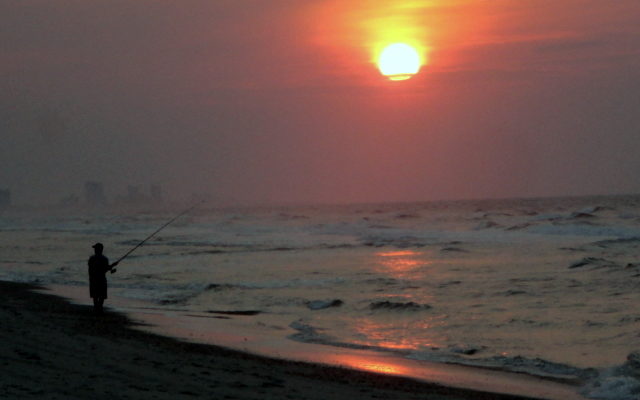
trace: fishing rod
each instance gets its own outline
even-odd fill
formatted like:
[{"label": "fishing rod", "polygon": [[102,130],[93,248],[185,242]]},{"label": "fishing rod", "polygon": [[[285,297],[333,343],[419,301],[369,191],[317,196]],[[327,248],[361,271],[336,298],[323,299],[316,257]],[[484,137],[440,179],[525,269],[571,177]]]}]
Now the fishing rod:
[{"label": "fishing rod", "polygon": [[[186,214],[202,203],[200,202],[185,210],[171,219],[143,240],[121,257],[114,263],[112,265],[114,266],[131,254],[134,251],[162,230],[180,217]],[[116,273],[116,268],[111,269],[111,273]]]}]

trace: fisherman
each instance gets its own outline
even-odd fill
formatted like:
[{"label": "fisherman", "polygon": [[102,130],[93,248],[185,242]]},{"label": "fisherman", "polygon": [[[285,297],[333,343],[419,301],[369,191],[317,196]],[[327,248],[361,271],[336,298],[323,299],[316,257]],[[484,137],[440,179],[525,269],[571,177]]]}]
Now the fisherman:
[{"label": "fisherman", "polygon": [[104,301],[107,297],[107,283],[106,274],[109,270],[113,273],[117,272],[114,267],[118,265],[118,261],[110,265],[107,256],[106,258],[103,254],[104,245],[100,243],[97,243],[93,246],[95,254],[88,259],[88,266],[90,289],[90,295],[93,299],[94,307],[94,312],[97,314],[102,314]]}]

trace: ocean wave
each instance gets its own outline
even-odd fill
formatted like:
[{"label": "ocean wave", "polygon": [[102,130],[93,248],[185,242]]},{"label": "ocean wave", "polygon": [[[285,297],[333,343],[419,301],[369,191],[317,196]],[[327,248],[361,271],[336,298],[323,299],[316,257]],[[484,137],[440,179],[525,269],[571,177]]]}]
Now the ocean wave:
[{"label": "ocean wave", "polygon": [[388,286],[398,285],[402,282],[397,279],[393,278],[382,277],[378,277],[376,278],[372,278],[364,280],[365,283],[370,284]]},{"label": "ocean wave", "polygon": [[441,362],[483,368],[522,373],[543,378],[566,382],[579,383],[595,378],[599,374],[596,370],[588,368],[584,369],[575,367],[538,358],[528,358],[520,356],[509,357],[500,355],[491,356],[482,358],[473,357],[485,349],[481,346],[454,346],[447,349],[432,349],[412,352],[407,358],[424,361]]},{"label": "ocean wave", "polygon": [[[462,365],[473,367],[528,374],[532,376],[573,384],[583,384],[586,392],[591,388],[599,387],[600,372],[592,368],[581,368],[537,358],[528,358],[520,356],[509,357],[500,355],[481,357],[477,356],[486,351],[486,347],[482,346],[465,345],[453,346],[446,348],[431,347],[418,350],[391,348],[380,346],[342,341],[326,332],[323,328],[315,327],[300,319],[288,325],[297,332],[287,336],[291,340],[307,343],[321,344],[335,347],[375,351],[393,354],[415,360]],[[625,370],[616,373],[629,377],[629,372]],[[612,398],[602,397],[608,400],[620,400],[624,398]],[[626,397],[625,400],[631,399],[633,397]]]},{"label": "ocean wave", "polygon": [[298,332],[294,333],[288,336],[289,339],[306,343],[311,343],[328,344],[334,342],[335,338],[331,336],[327,335],[323,333],[323,329],[314,327],[306,323],[302,320],[293,321],[289,326]]},{"label": "ocean wave", "polygon": [[365,236],[361,242],[364,246],[373,247],[391,246],[402,249],[407,248],[418,248],[426,246],[431,243],[423,238],[410,235],[405,235],[393,236],[389,235],[384,237],[380,236]]},{"label": "ocean wave", "polygon": [[534,225],[532,224],[534,223],[524,222],[526,223],[522,223],[510,226],[506,228],[505,229],[505,230],[510,231],[517,231],[524,230]]},{"label": "ocean wave", "polygon": [[458,253],[462,252],[463,253],[468,252],[468,250],[458,247],[455,247],[449,246],[451,247],[444,247],[439,250],[442,252],[453,252]]},{"label": "ocean wave", "polygon": [[627,361],[623,365],[603,370],[599,372],[598,376],[592,379],[582,387],[581,394],[589,398],[603,400],[635,400],[640,399],[640,351],[631,352],[627,357]]},{"label": "ocean wave", "polygon": [[418,214],[405,213],[401,213],[394,216],[395,219],[418,219],[422,217]]},{"label": "ocean wave", "polygon": [[604,400],[636,400],[640,399],[640,380],[634,377],[624,376],[609,376],[611,377],[601,378],[581,390],[581,394],[586,397],[593,399]]},{"label": "ocean wave", "polygon": [[529,293],[523,290],[514,289],[510,289],[505,291],[496,293],[495,295],[500,296],[509,297],[511,296],[526,295]]},{"label": "ocean wave", "polygon": [[483,221],[481,222],[472,229],[477,230],[484,230],[489,229],[500,228],[503,226],[491,220],[486,220],[488,221]]},{"label": "ocean wave", "polygon": [[405,355],[410,353],[407,350],[395,349],[378,346],[368,345],[356,343],[344,342],[338,340],[333,336],[324,333],[325,329],[314,327],[306,323],[301,319],[291,323],[289,326],[298,332],[286,336],[291,340],[306,343],[311,343],[343,348],[362,350],[368,350],[392,353],[399,355]]},{"label": "ocean wave", "polygon": [[[145,247],[172,247],[186,249],[193,249],[173,253],[169,252],[152,254],[153,255],[178,255],[183,256],[187,255],[191,256],[196,255],[219,254],[273,252],[305,251],[310,250],[326,250],[347,249],[358,247],[354,243],[344,242],[329,243],[325,242],[321,242],[309,244],[288,245],[265,243],[260,241],[235,243],[222,242],[192,241],[187,240],[181,241],[172,240],[168,241],[159,240],[145,243]],[[119,245],[131,247],[135,246],[139,244],[139,240],[126,240],[115,243]]]},{"label": "ocean wave", "polygon": [[243,285],[231,284],[220,284],[212,283],[210,284],[209,284],[204,287],[204,291],[216,291],[216,292],[220,291],[238,289],[249,289],[249,287]]},{"label": "ocean wave", "polygon": [[640,244],[640,237],[627,237],[623,238],[604,240],[598,241],[590,243],[590,245],[599,247],[604,248],[608,248],[614,246],[623,246],[628,247],[626,246],[638,247]]},{"label": "ocean wave", "polygon": [[316,300],[306,301],[305,304],[309,309],[314,310],[319,310],[329,308],[338,307],[344,304],[343,300],[337,299],[330,300]]},{"label": "ocean wave", "polygon": [[462,283],[462,281],[458,280],[449,280],[451,281],[446,281],[441,283],[436,287],[440,288],[446,288],[450,286],[463,284]]},{"label": "ocean wave", "polygon": [[432,306],[425,304],[420,304],[413,302],[393,302],[384,300],[386,301],[376,301],[369,304],[369,308],[372,310],[382,310],[405,311],[418,311],[427,310],[432,308]]},{"label": "ocean wave", "polygon": [[277,280],[257,282],[227,283],[210,283],[202,286],[201,291],[213,291],[236,290],[248,290],[271,289],[317,287],[332,286],[342,284],[346,282],[345,278],[337,277],[330,277],[332,278],[314,279],[303,279]]},{"label": "ocean wave", "polygon": [[570,236],[583,236],[592,237],[596,236],[607,237],[625,237],[638,236],[639,231],[637,227],[614,225],[615,224],[605,225],[601,225],[590,223],[583,223],[579,224],[565,221],[558,223],[541,223],[533,224],[522,230],[528,233],[539,235]]},{"label": "ocean wave", "polygon": [[258,310],[207,310],[206,313],[215,314],[229,315],[240,316],[254,316],[262,313],[262,311]]},{"label": "ocean wave", "polygon": [[18,264],[37,265],[44,265],[47,263],[46,262],[30,260],[0,260],[0,264]]},{"label": "ocean wave", "polygon": [[616,263],[602,258],[592,257],[585,257],[578,261],[573,263],[567,268],[572,269],[579,268],[590,265],[593,266],[602,267],[606,266],[613,267],[619,266]]},{"label": "ocean wave", "polygon": [[291,214],[285,213],[279,213],[277,217],[283,220],[305,220],[310,219],[310,217],[306,215]]}]

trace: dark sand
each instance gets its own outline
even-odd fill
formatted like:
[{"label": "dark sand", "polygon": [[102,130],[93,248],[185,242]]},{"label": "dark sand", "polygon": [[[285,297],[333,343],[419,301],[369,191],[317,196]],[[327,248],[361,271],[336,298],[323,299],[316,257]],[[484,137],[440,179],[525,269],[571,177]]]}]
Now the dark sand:
[{"label": "dark sand", "polygon": [[526,399],[520,397],[449,388],[410,379],[306,363],[270,359],[210,345],[194,344],[131,329],[133,323],[124,315],[107,311],[102,317],[94,316],[91,307],[71,304],[61,298],[31,291],[37,286],[0,281],[0,399],[26,398],[49,399],[257,399],[332,399],[339,400],[372,399],[487,400]]}]

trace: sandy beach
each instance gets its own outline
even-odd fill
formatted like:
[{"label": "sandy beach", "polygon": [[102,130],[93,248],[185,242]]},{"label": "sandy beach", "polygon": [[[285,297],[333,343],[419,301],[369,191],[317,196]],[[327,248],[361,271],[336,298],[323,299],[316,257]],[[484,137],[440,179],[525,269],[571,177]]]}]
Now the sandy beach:
[{"label": "sandy beach", "polygon": [[518,397],[455,389],[409,379],[312,364],[271,359],[213,346],[189,343],[131,329],[133,323],[126,316],[109,311],[101,317],[94,316],[91,307],[71,304],[57,296],[32,292],[39,287],[20,283],[0,282],[2,301],[0,305],[0,334],[3,345],[0,349],[0,398],[96,399],[109,398],[161,399],[168,398],[265,399],[444,399],[525,399]]}]

